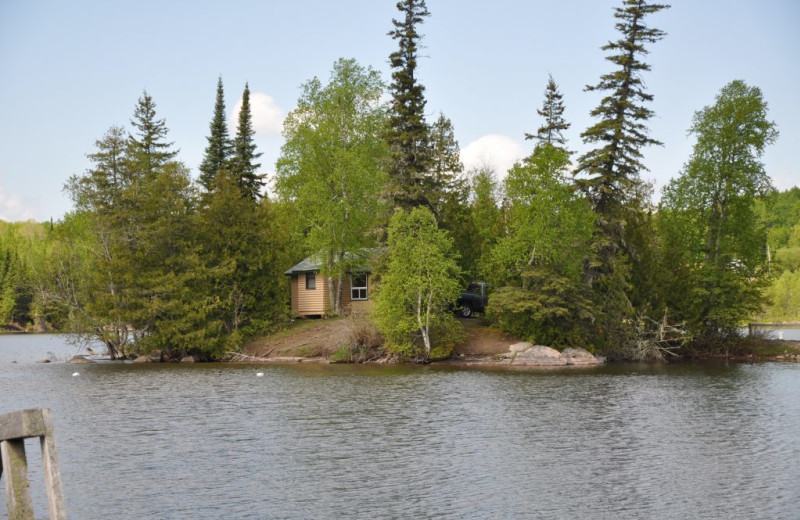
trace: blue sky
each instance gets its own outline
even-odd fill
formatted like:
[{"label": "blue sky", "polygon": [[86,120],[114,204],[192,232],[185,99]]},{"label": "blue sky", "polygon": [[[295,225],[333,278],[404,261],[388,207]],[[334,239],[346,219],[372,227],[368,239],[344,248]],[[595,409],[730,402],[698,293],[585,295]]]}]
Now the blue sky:
[{"label": "blue sky", "polygon": [[[343,56],[378,69],[389,80],[388,55],[396,46],[386,34],[396,13],[395,0],[326,0],[213,2],[0,0],[0,220],[59,220],[72,206],[62,189],[68,176],[85,171],[93,144],[112,125],[127,125],[144,88],[152,95],[185,164],[197,175],[212,113],[218,75],[223,77],[228,112],[232,114],[246,82],[250,84],[264,172],[272,172],[281,147],[280,120],[296,103],[302,83],[315,76],[327,80],[333,61]],[[622,0],[497,1],[427,0],[431,15],[421,27],[425,37],[418,77],[425,86],[429,121],[442,112],[452,120],[466,166],[493,164],[502,178],[508,165],[532,149],[522,136],[540,125],[536,110],[541,104],[548,73],[553,75],[564,96],[570,148],[580,153],[586,150],[578,135],[594,121],[588,116],[602,95],[582,90],[612,68],[599,47],[616,36],[612,11]],[[644,76],[657,116],[650,122],[651,136],[664,142],[664,147],[646,149],[645,160],[657,190],[679,172],[690,154],[693,141],[686,133],[694,112],[711,103],[722,86],[737,78],[761,88],[781,135],[763,159],[778,189],[800,185],[800,169],[794,148],[800,141],[800,3],[793,0],[674,0],[670,9],[652,16],[647,22],[669,33],[665,39],[649,48],[652,71]]]}]

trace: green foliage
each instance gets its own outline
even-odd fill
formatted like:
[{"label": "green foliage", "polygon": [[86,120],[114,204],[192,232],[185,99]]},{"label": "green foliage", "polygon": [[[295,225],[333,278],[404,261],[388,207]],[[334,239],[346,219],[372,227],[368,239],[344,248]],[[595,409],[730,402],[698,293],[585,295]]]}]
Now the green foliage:
[{"label": "green foliage", "polygon": [[469,221],[466,226],[472,233],[468,245],[468,258],[472,263],[465,268],[471,279],[485,277],[491,274],[487,270],[488,259],[493,247],[505,234],[503,227],[503,218],[498,199],[498,187],[492,170],[485,168],[473,173],[471,195],[471,200],[469,206]]},{"label": "green foliage", "polygon": [[644,18],[670,6],[658,4],[650,4],[642,0],[624,0],[622,8],[616,8],[615,17],[619,20],[615,26],[621,35],[619,40],[604,45],[602,49],[611,53],[606,59],[618,67],[615,71],[602,75],[598,84],[585,87],[587,91],[610,92],[590,114],[600,120],[581,134],[584,143],[601,145],[578,158],[577,172],[587,176],[577,182],[590,196],[596,211],[604,218],[614,214],[618,219],[617,209],[634,199],[640,181],[639,172],[645,168],[641,161],[641,148],[648,145],[661,145],[658,141],[649,137],[646,122],[654,113],[643,104],[652,101],[653,96],[645,91],[642,73],[650,70],[650,66],[638,57],[648,53],[645,44],[656,42],[664,37],[664,31],[646,26]]},{"label": "green foliage", "polygon": [[775,254],[775,261],[777,266],[781,268],[782,271],[800,271],[800,246],[795,246],[791,247],[788,247],[777,250]]},{"label": "green foliage", "polygon": [[643,0],[624,0],[623,7],[615,9],[616,27],[622,38],[604,45],[602,49],[610,52],[606,59],[616,66],[616,70],[602,75],[598,84],[586,86],[586,91],[608,92],[591,114],[600,120],[580,134],[585,144],[596,146],[578,159],[576,184],[588,196],[596,215],[592,244],[592,257],[585,265],[585,281],[591,286],[596,314],[596,342],[607,345],[616,345],[629,341],[630,331],[629,323],[634,314],[631,296],[632,261],[641,254],[633,249],[634,242],[627,235],[631,222],[641,211],[641,204],[646,198],[646,186],[642,184],[640,172],[647,169],[641,162],[643,146],[662,144],[649,136],[646,123],[654,114],[646,105],[654,97],[645,90],[643,75],[651,67],[640,58],[648,52],[646,46],[662,39],[665,33],[644,23],[647,17],[670,6],[649,3]]},{"label": "green foliage", "polygon": [[665,188],[662,204],[662,232],[666,240],[665,248],[672,250],[671,266],[677,277],[683,278],[686,294],[679,294],[670,306],[687,319],[697,335],[712,338],[731,333],[745,318],[758,310],[762,301],[761,291],[767,280],[764,251],[767,236],[764,228],[758,225],[754,199],[771,191],[771,185],[760,159],[766,146],[777,138],[774,122],[767,121],[767,106],[759,89],[737,80],[725,86],[717,97],[716,103],[697,112],[690,131],[698,137],[693,153],[682,174]]},{"label": "green foliage", "polygon": [[242,96],[242,103],[238,118],[237,133],[233,140],[233,152],[228,167],[230,171],[236,178],[243,196],[255,201],[260,198],[260,190],[265,184],[264,175],[257,172],[261,165],[255,162],[263,153],[256,153],[256,145],[254,141],[255,132],[252,125],[252,118],[250,106],[250,96],[249,85],[247,83]]},{"label": "green foliage", "polygon": [[800,187],[795,186],[785,191],[773,191],[766,195],[759,198],[756,202],[756,210],[760,221],[768,230],[768,243],[770,250],[774,252],[782,248],[800,246]]},{"label": "green foliage", "polygon": [[536,139],[538,144],[548,144],[564,148],[567,142],[562,133],[572,125],[563,119],[564,106],[562,100],[563,96],[558,89],[558,87],[551,74],[549,75],[545,93],[545,99],[541,109],[537,109],[537,113],[545,119],[544,124],[539,127],[536,134],[525,133],[525,140]]},{"label": "green foliage", "polygon": [[275,221],[275,208],[267,198],[259,204],[240,194],[236,178],[225,170],[220,170],[212,185],[212,191],[203,197],[203,203],[195,218],[199,248],[198,254],[202,261],[205,275],[204,286],[197,291],[209,298],[204,327],[207,331],[207,341],[213,342],[218,350],[231,348],[235,341],[225,339],[231,336],[247,336],[270,329],[286,313],[286,300],[281,268],[285,261],[283,252],[285,240]]},{"label": "green foliage", "polygon": [[213,116],[210,126],[210,134],[207,138],[208,142],[201,165],[199,167],[200,173],[199,182],[207,191],[211,189],[213,181],[219,171],[227,167],[233,151],[233,144],[228,133],[228,127],[225,116],[224,90],[221,76],[218,80]]},{"label": "green foliage", "polygon": [[[283,200],[289,201],[297,207],[297,215],[307,230],[306,249],[321,256],[323,273],[341,283],[353,259],[350,254],[375,246],[375,238],[371,233],[377,223],[376,219],[381,212],[379,196],[385,177],[381,168],[386,156],[386,144],[378,135],[385,124],[386,112],[380,100],[384,88],[378,71],[360,66],[353,60],[340,59],[334,65],[329,84],[325,87],[316,77],[305,84],[297,108],[288,115],[285,124],[286,141],[277,165],[278,173],[276,189]],[[334,312],[340,311],[340,295],[337,291],[334,300]]]},{"label": "green foliage", "polygon": [[762,317],[773,322],[791,322],[796,323],[800,322],[800,269],[783,271],[766,290],[766,295],[768,303]]},{"label": "green foliage", "polygon": [[113,358],[159,349],[176,358],[191,352],[214,358],[239,345],[248,335],[268,329],[280,320],[286,309],[286,293],[280,274],[284,259],[286,234],[273,228],[270,203],[257,204],[252,196],[242,192],[241,175],[233,175],[223,168],[216,170],[201,199],[192,183],[187,167],[173,160],[174,152],[165,152],[172,144],[163,142],[167,132],[164,121],[156,119],[153,101],[145,95],[135,113],[139,135],[128,139],[128,147],[120,146],[124,129],[112,128],[97,144],[97,152],[89,155],[94,166],[83,175],[72,177],[67,186],[79,210],[54,228],[54,241],[39,265],[38,288],[43,300],[64,310],[66,329],[104,341]]},{"label": "green foliage", "polygon": [[171,150],[173,143],[166,141],[168,130],[164,119],[157,119],[155,110],[156,106],[148,92],[144,91],[142,96],[138,101],[131,124],[135,130],[135,134],[129,134],[127,142],[126,159],[129,164],[129,170],[143,176],[153,176],[166,164],[179,154],[177,150]]},{"label": "green foliage", "polygon": [[388,258],[385,273],[377,293],[375,307],[375,321],[386,339],[388,350],[402,357],[426,360],[430,358],[433,347],[437,344],[437,337],[447,337],[450,331],[459,326],[450,309],[460,290],[458,266],[453,256],[452,243],[446,232],[439,229],[432,213],[427,208],[413,208],[411,212],[397,211],[391,219],[388,242]]},{"label": "green foliage", "polygon": [[490,297],[487,313],[496,323],[503,330],[525,340],[554,347],[583,346],[588,345],[589,333],[588,324],[593,317],[591,301],[587,297],[584,286],[570,279],[543,268],[531,268],[519,274],[523,287],[507,286],[497,289]]},{"label": "green foliage", "polygon": [[332,363],[350,363],[352,360],[352,347],[348,345],[342,345],[332,352],[328,358],[328,361]]},{"label": "green foliage", "polygon": [[401,0],[396,5],[402,16],[400,20],[392,19],[394,29],[388,34],[398,42],[398,49],[389,55],[389,62],[392,69],[392,80],[390,91],[392,95],[391,108],[386,130],[386,138],[390,154],[386,195],[395,207],[409,208],[421,205],[434,209],[435,205],[429,193],[439,191],[433,183],[434,179],[430,174],[431,162],[428,125],[425,120],[425,109],[424,86],[417,81],[416,74],[419,43],[422,37],[416,29],[429,14],[424,0]]},{"label": "green foliage", "polygon": [[523,270],[537,266],[545,266],[573,280],[578,280],[588,253],[588,241],[591,236],[594,217],[585,198],[578,197],[565,178],[569,164],[569,153],[563,149],[545,143],[536,147],[532,155],[523,162],[515,164],[509,172],[505,182],[506,195],[509,205],[508,236],[500,240],[492,255],[490,272],[494,274],[493,282],[499,286],[520,283],[519,275]]},{"label": "green foliage", "polygon": [[591,319],[591,306],[581,279],[583,265],[590,253],[588,245],[592,230],[593,215],[586,199],[578,197],[565,179],[570,157],[567,151],[547,143],[538,145],[531,156],[511,169],[506,180],[506,193],[509,203],[509,233],[492,251],[490,273],[499,289],[491,295],[487,312],[502,329],[523,338],[554,346],[580,345],[585,343],[587,322]]}]

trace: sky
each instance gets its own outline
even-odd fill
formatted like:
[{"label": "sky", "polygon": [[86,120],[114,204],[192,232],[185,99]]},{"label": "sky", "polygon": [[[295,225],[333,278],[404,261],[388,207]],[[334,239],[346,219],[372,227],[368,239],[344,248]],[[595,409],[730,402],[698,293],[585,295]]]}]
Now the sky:
[{"label": "sky", "polygon": [[[144,89],[154,98],[158,117],[164,118],[180,157],[196,178],[209,133],[218,76],[223,78],[227,114],[234,121],[245,83],[249,84],[263,173],[272,174],[280,152],[282,119],[295,106],[303,83],[316,76],[326,83],[337,58],[355,58],[361,65],[374,67],[389,82],[388,56],[397,46],[387,34],[397,13],[395,0],[277,0],[214,2],[200,0],[178,1],[0,0],[0,220],[58,220],[73,207],[63,187],[69,176],[85,172],[95,143],[112,125],[130,126],[129,120]],[[583,90],[613,68],[601,46],[618,38],[613,13],[623,0],[492,0],[427,0],[430,15],[420,28],[424,38],[417,78],[425,87],[427,119],[434,122],[440,112],[452,120],[466,169],[491,165],[501,179],[513,162],[531,153],[533,144],[523,136],[536,130],[548,74],[552,74],[565,98],[568,147],[579,154],[588,150],[579,134],[596,121],[589,116],[603,94]],[[722,86],[737,78],[761,89],[781,136],[762,156],[768,173],[779,190],[800,185],[800,164],[793,148],[800,143],[800,3],[795,0],[673,0],[669,9],[648,17],[647,24],[666,31],[666,38],[648,47],[651,70],[643,75],[656,117],[649,121],[650,134],[664,146],[644,149],[645,179],[654,183],[656,202],[663,186],[679,173],[692,152],[693,138],[687,132],[695,112],[713,103]]]}]

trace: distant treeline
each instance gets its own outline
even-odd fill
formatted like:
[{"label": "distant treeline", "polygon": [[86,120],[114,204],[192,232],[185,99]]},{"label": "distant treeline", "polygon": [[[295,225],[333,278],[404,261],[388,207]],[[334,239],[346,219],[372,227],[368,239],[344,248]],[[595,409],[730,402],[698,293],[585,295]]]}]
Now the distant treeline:
[{"label": "distant treeline", "polygon": [[[389,57],[392,73],[388,87],[377,71],[347,59],[337,60],[326,83],[315,77],[304,84],[296,107],[284,120],[284,142],[272,193],[265,193],[245,86],[236,134],[228,136],[222,77],[218,83],[206,151],[196,180],[182,162],[147,92],[138,100],[129,128],[113,127],[95,143],[89,170],[66,181],[76,209],[55,223],[3,223],[0,228],[0,322],[24,329],[56,328],[101,338],[115,357],[158,349],[177,354],[196,353],[213,358],[239,346],[245,338],[282,326],[289,317],[289,286],[282,272],[305,256],[316,255],[329,286],[341,290],[343,277],[353,269],[352,252],[369,252],[373,262],[370,293],[377,301],[375,318],[392,353],[426,359],[433,349],[441,355],[453,337],[452,308],[460,283],[482,278],[493,287],[485,318],[518,337],[555,346],[585,346],[624,358],[659,358],[688,344],[704,350],[719,348],[747,320],[800,320],[800,188],[776,192],[760,159],[778,134],[760,90],[736,79],[722,88],[713,105],[701,108],[687,125],[697,141],[691,155],[655,205],[650,185],[642,179],[642,148],[661,144],[649,135],[646,123],[653,116],[642,76],[651,67],[641,59],[664,34],[644,21],[667,6],[624,0],[614,14],[620,39],[604,46],[613,69],[588,88],[605,96],[592,114],[597,121],[580,135],[590,151],[576,158],[565,139],[564,100],[553,77],[547,79],[539,129],[524,136],[532,141],[531,153],[507,172],[502,183],[490,168],[464,172],[451,121],[441,112],[433,123],[427,123],[424,90],[416,74],[419,28],[429,14],[424,0],[402,0],[390,34],[399,47]],[[329,313],[338,315],[340,299],[335,292]]]}]

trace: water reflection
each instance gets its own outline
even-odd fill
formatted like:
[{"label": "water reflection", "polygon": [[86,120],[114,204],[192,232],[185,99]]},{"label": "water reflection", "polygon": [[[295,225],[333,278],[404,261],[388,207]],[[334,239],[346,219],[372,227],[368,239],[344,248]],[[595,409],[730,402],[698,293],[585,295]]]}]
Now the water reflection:
[{"label": "water reflection", "polygon": [[81,378],[71,378],[72,365],[7,362],[9,347],[0,339],[0,411],[46,405],[54,410],[69,517],[75,518],[303,518],[793,518],[800,509],[794,486],[799,477],[800,364],[730,365],[618,365],[586,370],[514,371],[431,367],[314,365],[262,366],[105,364],[80,366]]}]

